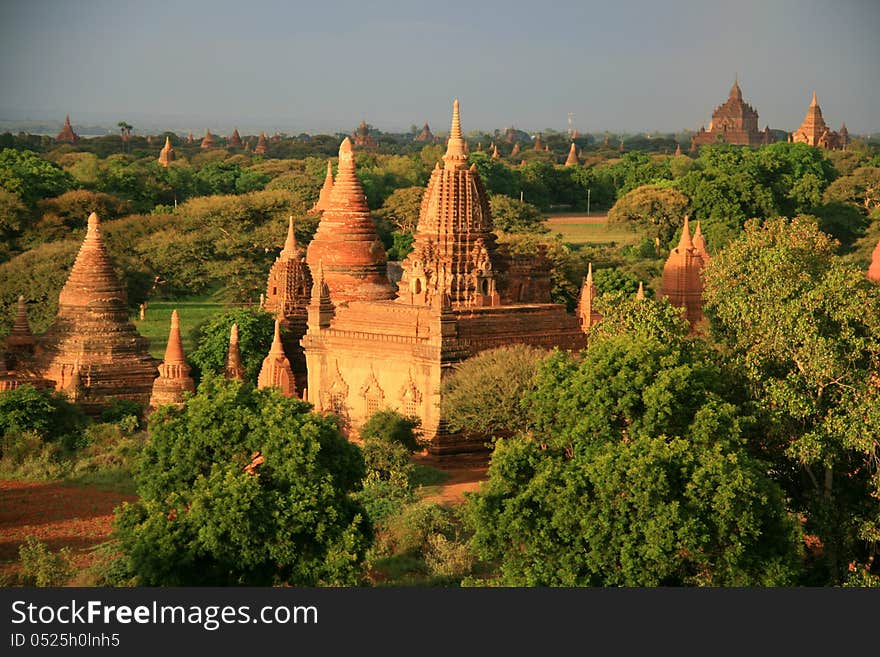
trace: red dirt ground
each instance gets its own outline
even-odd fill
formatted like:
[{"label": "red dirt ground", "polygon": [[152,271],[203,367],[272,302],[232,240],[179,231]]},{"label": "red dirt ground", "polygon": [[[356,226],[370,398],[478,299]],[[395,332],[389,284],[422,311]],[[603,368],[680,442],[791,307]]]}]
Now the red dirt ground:
[{"label": "red dirt ground", "polygon": [[429,495],[424,498],[439,503],[456,504],[464,502],[464,493],[478,490],[481,483],[485,480],[488,466],[486,457],[469,459],[460,457],[456,458],[434,456],[418,454],[413,457],[413,462],[436,468],[445,472],[449,475],[449,479],[438,486],[439,490],[436,494]]},{"label": "red dirt ground", "polygon": [[90,560],[89,549],[107,539],[111,529],[114,508],[123,502],[135,500],[135,496],[109,491],[54,482],[0,481],[0,573],[10,574],[18,569],[18,548],[29,535],[41,540],[54,551],[67,546],[74,552],[74,562],[79,569],[86,567]]}]

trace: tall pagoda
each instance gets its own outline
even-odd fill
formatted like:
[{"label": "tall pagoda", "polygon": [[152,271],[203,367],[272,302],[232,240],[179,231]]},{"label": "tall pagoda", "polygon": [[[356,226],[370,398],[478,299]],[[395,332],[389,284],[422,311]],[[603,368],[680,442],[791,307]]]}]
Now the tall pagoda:
[{"label": "tall pagoda", "polygon": [[59,297],[57,318],[37,345],[35,357],[36,366],[44,378],[54,381],[56,389],[66,392],[70,398],[80,403],[89,414],[98,414],[115,398],[127,399],[146,405],[150,400],[157,362],[148,352],[148,340],[140,335],[130,321],[125,292],[113,268],[102,239],[97,214],[93,213],[89,216],[86,236]]},{"label": "tall pagoda", "polygon": [[61,130],[55,138],[55,142],[77,143],[79,140],[79,136],[73,131],[68,114],[65,119],[65,124]]},{"label": "tall pagoda", "polygon": [[178,311],[174,309],[171,316],[169,335],[163,362],[158,366],[159,376],[153,383],[149,406],[155,409],[162,405],[174,405],[179,406],[184,403],[186,395],[194,393],[195,385],[190,373],[191,369],[185,358],[180,331],[180,323]]},{"label": "tall pagoda", "polygon": [[176,158],[175,152],[170,141],[170,136],[166,136],[166,141],[164,146],[161,150],[158,160],[158,164],[164,167],[168,167]]},{"label": "tall pagoda", "polygon": [[215,143],[212,135],[209,129],[207,129],[204,137],[199,146],[203,149],[209,149],[214,147]]},{"label": "tall pagoda", "polygon": [[805,117],[801,125],[791,136],[791,141],[795,143],[805,143],[809,145],[832,150],[842,150],[846,148],[848,137],[848,132],[844,124],[840,132],[834,132],[825,123],[815,90]]},{"label": "tall pagoda", "polygon": [[[376,411],[388,407],[419,418],[432,452],[441,454],[482,449],[482,443],[449,433],[440,412],[441,380],[457,363],[486,349],[517,343],[579,350],[585,342],[576,317],[550,301],[549,262],[543,253],[518,259],[496,243],[487,196],[475,166],[469,165],[467,147],[461,132],[459,105],[456,100],[446,154],[433,172],[424,195],[412,251],[402,264],[403,272],[395,298],[336,302],[328,261],[332,251],[323,251],[321,260],[313,256],[310,245],[308,261],[313,275],[312,295],[308,310],[308,330],[302,341],[308,366],[308,397],[319,411],[334,412],[353,433]],[[343,173],[346,144],[340,151],[340,170],[333,192],[336,199]]]}]

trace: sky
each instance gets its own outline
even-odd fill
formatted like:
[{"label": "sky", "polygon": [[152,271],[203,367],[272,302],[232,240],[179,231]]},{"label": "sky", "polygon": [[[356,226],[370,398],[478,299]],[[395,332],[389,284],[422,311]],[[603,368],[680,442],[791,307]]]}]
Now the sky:
[{"label": "sky", "polygon": [[880,131],[880,0],[696,0],[506,1],[276,0],[0,0],[0,119],[61,120],[69,112],[73,123],[126,121],[134,125],[203,132],[206,127],[225,135],[236,125],[243,134],[265,130],[291,133],[350,131],[362,120],[384,131],[403,131],[427,121],[438,133],[448,130],[452,99],[460,99],[463,130],[515,127],[531,132],[547,129],[566,130],[571,112],[573,127],[583,132],[670,132],[707,126],[713,109],[724,101],[737,74],[746,100],[757,109],[761,126],[793,131],[802,121],[815,88],[826,120],[835,130],[844,121],[852,134]]}]

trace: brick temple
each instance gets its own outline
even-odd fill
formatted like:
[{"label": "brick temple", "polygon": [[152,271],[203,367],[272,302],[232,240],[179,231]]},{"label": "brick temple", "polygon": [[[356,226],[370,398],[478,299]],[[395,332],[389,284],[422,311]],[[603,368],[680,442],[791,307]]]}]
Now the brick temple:
[{"label": "brick temple", "polygon": [[796,143],[805,143],[809,145],[832,150],[844,150],[848,142],[848,131],[844,123],[839,132],[832,131],[825,123],[817,98],[816,92],[814,90],[811,102],[801,126],[790,135],[790,141]]},{"label": "brick temple", "polygon": [[677,246],[671,250],[663,269],[661,298],[667,298],[672,305],[681,309],[683,315],[691,325],[693,330],[704,320],[702,294],[703,290],[702,271],[709,257],[706,247],[706,243],[699,225],[693,237],[691,236],[688,217],[685,217],[680,240]]},{"label": "brick temple", "polygon": [[62,129],[55,138],[56,142],[76,143],[79,141],[79,137],[73,130],[70,122],[69,115],[66,115],[65,123]]},{"label": "brick temple", "polygon": [[708,129],[702,128],[691,139],[691,149],[694,153],[699,146],[720,143],[757,147],[775,141],[768,127],[761,131],[758,127],[758,113],[754,108],[743,100],[742,91],[736,79],[730,90],[728,100],[714,110]]},{"label": "brick temple", "polygon": [[419,417],[433,453],[451,453],[481,448],[482,443],[448,433],[440,413],[440,383],[457,363],[486,349],[517,343],[580,350],[585,342],[577,318],[550,301],[549,262],[545,256],[515,257],[496,243],[486,192],[474,165],[470,167],[456,100],[446,154],[434,170],[424,195],[412,253],[402,263],[403,274],[395,293],[382,280],[386,257],[356,179],[350,143],[343,142],[330,208],[324,214],[321,222],[333,221],[333,231],[319,229],[306,257],[313,276],[307,333],[302,341],[308,368],[308,397],[318,411],[332,411],[354,432],[378,409],[389,407]]}]

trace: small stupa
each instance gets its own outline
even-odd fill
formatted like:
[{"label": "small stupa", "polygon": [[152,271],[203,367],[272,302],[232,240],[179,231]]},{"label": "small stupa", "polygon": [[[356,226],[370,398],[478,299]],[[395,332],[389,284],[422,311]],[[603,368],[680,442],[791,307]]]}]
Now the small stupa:
[{"label": "small stupa", "polygon": [[226,379],[244,380],[244,376],[246,372],[242,362],[239,344],[239,334],[237,324],[234,323],[231,327],[224,374]]},{"label": "small stupa", "polygon": [[161,150],[158,160],[159,166],[168,167],[176,158],[175,152],[170,141],[170,136],[166,136],[166,141],[164,146]]},{"label": "small stupa", "polygon": [[256,145],[253,152],[256,154],[264,155],[268,153],[268,142],[265,133],[261,131]]},{"label": "small stupa", "polygon": [[572,140],[570,147],[569,153],[565,162],[565,166],[577,166],[579,163],[576,145]]},{"label": "small stupa", "polygon": [[284,351],[280,335],[280,320],[276,320],[275,324],[273,341],[269,353],[263,362],[258,378],[257,387],[261,389],[272,388],[278,389],[283,396],[290,397],[296,396],[296,386],[293,373]]},{"label": "small stupa", "polygon": [[598,294],[593,278],[592,263],[589,263],[587,274],[583,281],[578,303],[577,314],[580,321],[582,330],[586,331],[590,327],[601,321],[602,317],[596,310],[594,305]]},{"label": "small stupa", "polygon": [[209,129],[207,129],[204,137],[199,146],[203,149],[209,149],[214,147],[214,140],[212,135]]},{"label": "small stupa", "polygon": [[242,145],[242,141],[239,133],[236,126],[227,143],[227,146],[233,148],[240,148]]},{"label": "small stupa", "polygon": [[185,358],[180,332],[180,323],[178,311],[174,309],[171,316],[170,330],[163,363],[158,366],[159,377],[154,381],[149,406],[155,409],[162,405],[174,405],[181,406],[184,402],[187,394],[195,392],[195,384],[190,375],[191,369]]},{"label": "small stupa", "polygon": [[327,170],[323,184],[319,194],[319,198],[309,212],[316,214],[325,211],[329,206],[331,193],[332,193],[334,182],[332,168],[332,160],[328,159],[327,166]]}]

